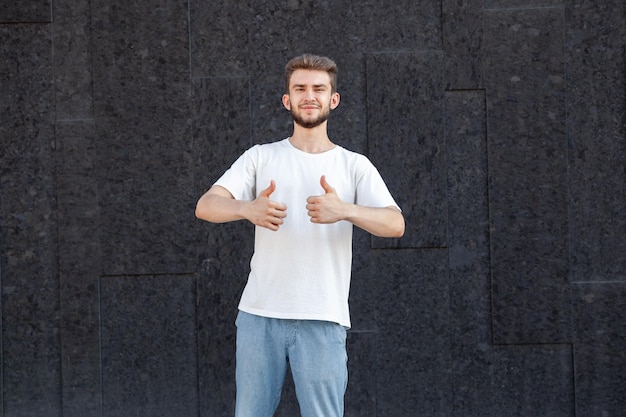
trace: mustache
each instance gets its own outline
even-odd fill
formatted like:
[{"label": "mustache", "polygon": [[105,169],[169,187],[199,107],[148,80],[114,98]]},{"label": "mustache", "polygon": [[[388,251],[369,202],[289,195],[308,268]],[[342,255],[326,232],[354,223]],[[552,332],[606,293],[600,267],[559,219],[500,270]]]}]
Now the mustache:
[{"label": "mustache", "polygon": [[314,102],[305,102],[298,105],[299,108],[306,107],[314,107],[319,108],[323,107],[318,103]]}]

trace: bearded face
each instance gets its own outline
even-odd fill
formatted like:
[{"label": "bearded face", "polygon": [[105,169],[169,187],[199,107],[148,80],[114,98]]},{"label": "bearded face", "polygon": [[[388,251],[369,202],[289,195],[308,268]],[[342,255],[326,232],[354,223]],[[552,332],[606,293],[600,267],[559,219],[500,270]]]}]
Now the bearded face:
[{"label": "bearded face", "polygon": [[322,124],[328,119],[330,111],[330,105],[323,105],[313,104],[309,103],[302,106],[304,107],[308,106],[308,109],[315,108],[320,110],[315,114],[309,115],[302,111],[299,106],[292,106],[291,110],[290,112],[294,122],[304,128],[311,129],[316,127]]},{"label": "bearded face", "polygon": [[290,82],[289,93],[283,96],[283,104],[291,113],[294,123],[301,127],[308,129],[313,129],[325,123],[329,116],[330,110],[336,108],[339,103],[339,94],[332,91],[329,74],[324,71],[310,70],[297,70],[292,74]]}]

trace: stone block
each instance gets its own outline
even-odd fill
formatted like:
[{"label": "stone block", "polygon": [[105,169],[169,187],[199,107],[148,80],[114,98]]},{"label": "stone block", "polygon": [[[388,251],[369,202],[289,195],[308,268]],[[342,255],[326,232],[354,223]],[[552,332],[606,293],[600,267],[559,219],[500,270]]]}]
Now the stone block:
[{"label": "stone block", "polygon": [[442,21],[443,39],[443,49],[445,53],[445,90],[474,89],[483,88],[484,84],[483,24],[484,16],[484,0],[476,1],[466,1],[444,0],[442,4],[443,17]]},{"label": "stone block", "polygon": [[451,352],[451,376],[454,406],[454,415],[467,417],[489,415],[493,405],[492,375],[491,314],[490,273],[487,148],[485,108],[485,93],[481,91],[446,92],[445,135],[448,162],[447,173],[448,221],[450,294]]},{"label": "stone block", "polygon": [[52,0],[0,0],[0,23],[48,23],[52,22]]},{"label": "stone block", "polygon": [[250,63],[249,59],[251,34],[254,22],[254,5],[259,3],[246,1],[242,2],[233,2],[225,0],[205,2],[207,1],[191,0],[189,4],[190,10],[190,35],[191,74],[193,78],[245,76],[249,74]]},{"label": "stone block", "polygon": [[154,417],[198,415],[198,389],[196,329],[196,281],[193,275],[160,275],[156,276],[127,276],[103,277],[100,281],[101,305],[102,402],[108,416],[137,416]]},{"label": "stone block", "polygon": [[105,275],[165,273],[185,273],[193,270],[197,262],[191,254],[195,247],[194,229],[195,221],[193,214],[196,198],[193,188],[193,158],[191,142],[191,87],[189,82],[188,21],[187,4],[171,2],[154,7],[147,3],[107,1],[93,3],[94,71],[95,115],[97,119],[98,167],[99,188],[101,192],[102,249]]},{"label": "stone block", "polygon": [[55,19],[54,30],[55,90],[56,120],[93,119],[93,90],[92,65],[91,9],[89,0],[69,1],[61,0],[54,3],[54,13]]},{"label": "stone block", "polygon": [[[363,50],[366,44],[366,30],[365,15],[367,8],[362,4],[344,0],[325,2],[265,0],[253,3],[253,23],[248,52],[251,59],[251,67],[255,72],[258,68],[257,63],[262,62],[276,54],[284,54],[290,58],[294,55],[307,52],[338,57]],[[287,60],[277,60],[277,64],[283,67]],[[266,74],[275,74],[272,70]]]},{"label": "stone block", "polygon": [[495,407],[493,415],[500,416],[510,415],[521,416],[554,416],[573,417],[578,415],[574,409],[573,362],[571,345],[519,345],[517,346],[499,346],[494,348],[494,397]]},{"label": "stone block", "polygon": [[541,8],[510,11],[488,11],[485,20],[485,33],[489,177],[489,195],[491,224],[493,319],[494,342],[499,343],[562,343],[570,340],[568,270],[568,216],[567,159],[564,58],[562,44],[564,26],[562,9]]},{"label": "stone block", "polygon": [[363,8],[366,13],[366,20],[363,25],[366,30],[367,47],[366,51],[376,52],[421,51],[442,50],[442,18],[440,2],[424,1],[396,2],[386,2],[379,0],[366,0],[358,6]]},{"label": "stone block", "polygon": [[626,396],[626,325],[623,319],[623,313],[626,308],[626,284],[622,282],[610,282],[598,283],[590,282],[574,284],[572,292],[573,304],[575,352],[575,381],[576,415],[584,417],[622,415],[626,412],[624,400]]},{"label": "stone block", "polygon": [[626,182],[624,171],[626,163],[626,126],[624,122],[626,111],[625,93],[626,83],[624,77],[625,68],[624,43],[626,36],[625,18],[626,6],[623,1],[598,2],[579,1],[567,8],[566,18],[565,49],[568,86],[568,125],[570,214],[569,218],[572,282],[601,281],[623,281],[626,275]]},{"label": "stone block", "polygon": [[447,246],[446,229],[446,154],[443,130],[444,103],[443,96],[443,54],[430,51],[415,53],[371,54],[366,57],[367,79],[367,104],[369,157],[378,168],[404,214],[406,223],[405,237],[398,239],[388,239],[372,238],[373,247],[415,248],[420,247],[443,247]]},{"label": "stone block", "polygon": [[451,292],[451,316],[457,332],[453,338],[460,344],[488,343],[491,337],[489,324],[491,307],[490,296],[488,184],[487,146],[484,91],[446,92],[446,102],[445,135],[448,152],[448,179],[447,183],[448,211],[449,260]]},{"label": "stone block", "polygon": [[235,394],[235,371],[236,331],[235,322],[237,315],[237,305],[246,280],[245,271],[238,271],[232,264],[230,258],[222,261],[218,258],[204,260],[197,273],[197,307],[198,321],[197,328],[198,350],[198,385],[200,412],[200,417],[229,416],[234,414]]},{"label": "stone block", "polygon": [[53,91],[52,43],[49,25],[1,25],[0,30],[0,112],[0,265],[2,302],[2,400],[4,415],[20,416],[45,415],[61,415],[61,355],[59,343],[59,280],[58,276],[57,225],[54,167]]},{"label": "stone block", "polygon": [[451,382],[449,372],[451,352],[450,343],[450,319],[449,315],[450,289],[448,281],[447,251],[440,249],[428,250],[375,250],[371,259],[372,274],[378,277],[377,285],[371,290],[378,295],[377,306],[376,372],[377,415],[394,416],[421,416],[448,415],[452,412]]},{"label": "stone block", "polygon": [[99,228],[100,229],[98,188],[95,163],[96,159],[95,126],[92,121],[79,122],[59,122],[56,126],[56,161],[55,168],[57,184],[59,268],[61,324],[60,335],[62,354],[63,417],[88,417],[101,415],[100,356],[99,289],[99,273],[102,269],[100,254]]}]

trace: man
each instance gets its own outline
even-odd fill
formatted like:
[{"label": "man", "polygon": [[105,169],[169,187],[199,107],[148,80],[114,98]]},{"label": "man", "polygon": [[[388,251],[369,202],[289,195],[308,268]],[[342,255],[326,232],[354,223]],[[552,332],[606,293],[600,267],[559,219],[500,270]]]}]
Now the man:
[{"label": "man", "polygon": [[330,111],[339,106],[340,96],[336,90],[337,66],[328,58],[305,54],[290,60],[285,69],[286,91],[282,98],[283,106],[291,112],[294,122],[292,136],[277,142],[255,146],[246,151],[198,201],[196,211],[197,218],[217,223],[246,219],[255,225],[255,243],[248,280],[240,301],[237,320],[236,377],[237,396],[235,410],[236,417],[271,417],[277,408],[287,368],[291,369],[302,417],[343,417],[344,397],[347,381],[346,329],[350,327],[348,303],[352,256],[352,230],[353,224],[380,237],[401,237],[404,232],[404,218],[377,170],[366,157],[344,149],[331,141],[327,133],[327,121]]}]

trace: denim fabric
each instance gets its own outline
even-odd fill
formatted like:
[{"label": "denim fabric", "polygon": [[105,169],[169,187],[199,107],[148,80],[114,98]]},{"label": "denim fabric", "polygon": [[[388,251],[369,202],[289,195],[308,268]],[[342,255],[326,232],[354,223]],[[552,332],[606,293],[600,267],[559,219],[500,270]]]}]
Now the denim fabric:
[{"label": "denim fabric", "polygon": [[272,417],[279,403],[286,372],[290,366],[302,417],[343,417],[344,397],[348,376],[347,372],[346,329],[338,324],[324,321],[276,319],[257,316],[240,311],[237,320],[236,382],[237,390],[235,417]]}]

